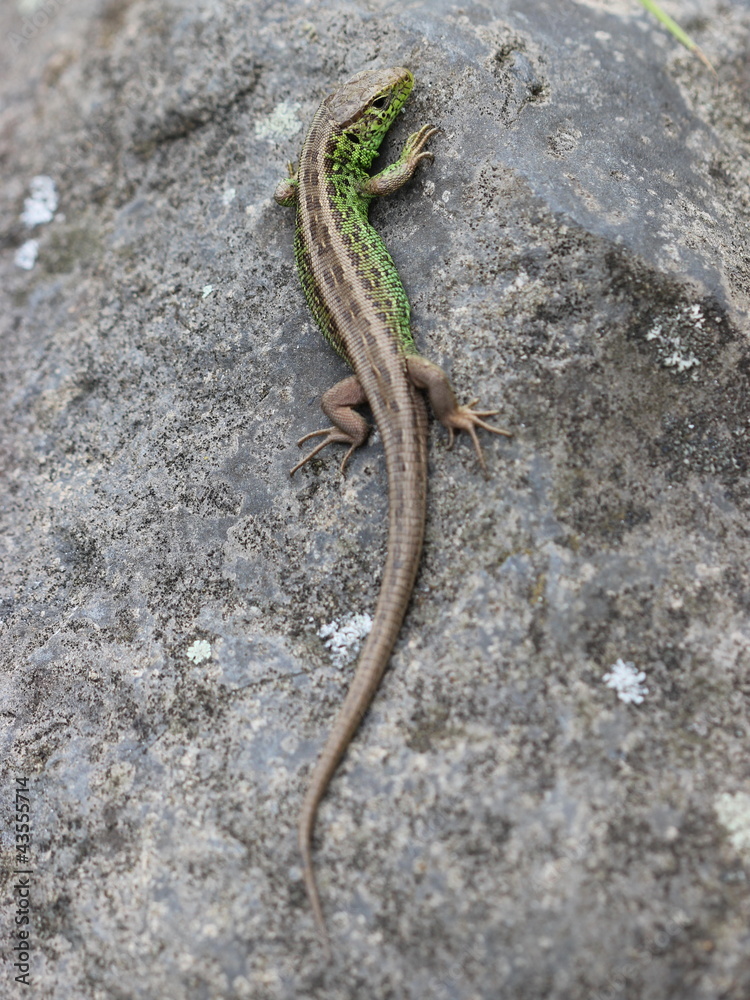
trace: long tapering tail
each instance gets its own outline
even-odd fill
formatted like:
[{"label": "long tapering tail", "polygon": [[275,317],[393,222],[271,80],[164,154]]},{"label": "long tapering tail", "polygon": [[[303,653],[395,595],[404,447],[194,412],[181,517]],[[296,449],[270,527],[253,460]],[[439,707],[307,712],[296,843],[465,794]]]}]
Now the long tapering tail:
[{"label": "long tapering tail", "polygon": [[414,390],[412,414],[417,417],[407,429],[391,426],[391,421],[378,419],[384,444],[389,481],[389,520],[388,551],[372,627],[360,655],[353,680],[314,769],[304,799],[298,823],[299,846],[304,868],[304,882],[319,933],[329,958],[331,954],[330,942],[312,865],[312,837],[319,804],[337,767],[372,700],[387,666],[408,606],[420,560],[424,531],[426,500],[426,412],[421,394]]}]

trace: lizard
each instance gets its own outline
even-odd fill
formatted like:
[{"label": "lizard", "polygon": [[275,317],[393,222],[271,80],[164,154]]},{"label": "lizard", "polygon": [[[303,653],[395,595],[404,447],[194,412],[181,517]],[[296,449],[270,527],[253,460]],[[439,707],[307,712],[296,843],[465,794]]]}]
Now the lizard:
[{"label": "lizard", "polygon": [[409,136],[398,159],[371,177],[369,170],[385,135],[413,89],[414,77],[406,67],[362,71],[327,95],[314,116],[296,168],[288,164],[288,176],[278,183],[274,196],[277,203],[296,208],[294,254],[306,301],[324,336],[355,372],[325,392],[320,405],[332,426],[304,435],[297,446],[315,437],[323,437],[291,470],[292,476],[330,443],[349,445],[341,463],[342,474],[353,452],[365,443],[372,428],[355,407],[368,404],[382,438],[388,479],[388,530],[387,553],[372,627],[363,645],[350,686],[313,771],[299,816],[298,835],[305,887],[321,940],[329,957],[332,953],[312,863],[312,838],[318,807],[335,771],[374,696],[389,661],[410,600],[420,560],[425,526],[427,482],[427,412],[423,391],[427,394],[432,410],[448,431],[450,448],[457,430],[470,433],[481,468],[486,469],[476,427],[510,437],[510,433],[484,421],[500,411],[474,409],[479,400],[460,406],[447,375],[437,365],[419,355],[410,328],[410,305],[393,261],[367,216],[372,199],[394,192],[412,177],[420,163],[434,157],[424,146],[439,130],[428,124]]}]

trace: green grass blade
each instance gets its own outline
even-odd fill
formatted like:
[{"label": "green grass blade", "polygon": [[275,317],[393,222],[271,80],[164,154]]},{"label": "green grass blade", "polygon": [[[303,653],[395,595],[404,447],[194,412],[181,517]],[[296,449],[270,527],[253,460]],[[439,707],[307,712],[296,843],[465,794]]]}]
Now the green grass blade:
[{"label": "green grass blade", "polygon": [[643,6],[651,13],[672,33],[674,37],[690,51],[698,57],[711,71],[715,73],[713,66],[699,47],[681,27],[665,12],[660,8],[654,0],[640,0]]}]

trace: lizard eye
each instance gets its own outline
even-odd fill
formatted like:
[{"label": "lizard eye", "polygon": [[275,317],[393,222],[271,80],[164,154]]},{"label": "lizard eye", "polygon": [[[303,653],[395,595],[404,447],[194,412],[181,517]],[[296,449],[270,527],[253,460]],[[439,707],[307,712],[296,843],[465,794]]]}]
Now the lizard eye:
[{"label": "lizard eye", "polygon": [[378,109],[382,109],[387,106],[389,100],[387,95],[381,95],[372,101],[372,107]]}]

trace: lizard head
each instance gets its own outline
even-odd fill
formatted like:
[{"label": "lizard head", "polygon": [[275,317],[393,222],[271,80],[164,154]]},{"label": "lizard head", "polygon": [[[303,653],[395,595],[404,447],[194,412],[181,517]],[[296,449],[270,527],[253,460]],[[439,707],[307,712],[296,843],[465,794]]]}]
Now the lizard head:
[{"label": "lizard head", "polygon": [[368,70],[361,72],[342,85],[324,101],[329,116],[349,139],[360,146],[363,159],[372,160],[389,128],[410,94],[414,81],[411,71],[402,67],[380,70]]}]

